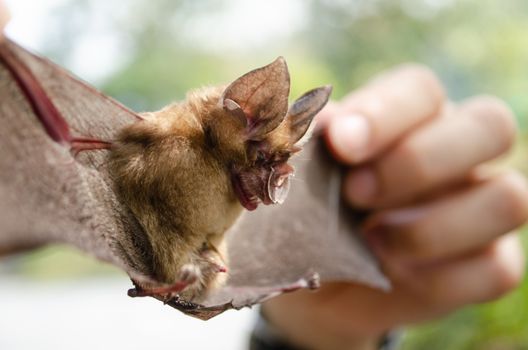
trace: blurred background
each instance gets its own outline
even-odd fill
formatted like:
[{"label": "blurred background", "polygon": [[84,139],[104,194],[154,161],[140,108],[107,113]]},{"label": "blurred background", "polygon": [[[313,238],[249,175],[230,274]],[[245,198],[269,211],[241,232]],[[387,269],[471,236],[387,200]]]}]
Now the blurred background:
[{"label": "blurred background", "polygon": [[[6,29],[9,36],[29,48],[48,57],[136,111],[155,110],[172,101],[183,98],[187,90],[204,85],[229,82],[246,71],[270,62],[279,55],[286,56],[291,71],[293,99],[311,87],[329,83],[334,85],[334,98],[338,99],[381,70],[406,61],[422,62],[432,67],[445,83],[452,99],[459,100],[476,93],[490,93],[505,99],[516,112],[521,132],[519,141],[510,157],[500,160],[499,164],[513,164],[528,175],[528,2],[524,0],[423,0],[288,0],[247,1],[241,0],[131,0],[125,1],[79,0],[6,0],[14,18]],[[207,323],[191,319],[153,300],[131,300],[124,295],[130,284],[122,273],[65,247],[56,246],[0,261],[0,349],[65,348],[88,349],[153,347],[195,349],[243,349],[254,318],[254,311],[229,312]],[[439,321],[410,328],[402,349],[528,349],[528,280],[520,288],[500,301],[467,308]]]}]

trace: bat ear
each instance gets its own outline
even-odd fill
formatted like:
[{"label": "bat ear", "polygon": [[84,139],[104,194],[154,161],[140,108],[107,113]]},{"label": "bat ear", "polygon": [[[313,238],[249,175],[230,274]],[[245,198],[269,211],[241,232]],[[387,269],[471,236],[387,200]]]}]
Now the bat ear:
[{"label": "bat ear", "polygon": [[[309,139],[308,131],[316,114],[324,107],[328,100],[332,91],[332,86],[327,85],[322,87],[316,88],[307,92],[295,101],[288,111],[286,118],[290,126],[290,144],[293,145],[303,143]],[[302,137],[306,135],[305,139]]]},{"label": "bat ear", "polygon": [[268,65],[249,72],[236,80],[227,87],[223,94],[221,102],[224,109],[242,122],[246,126],[247,134],[247,138],[253,140],[258,140],[281,124],[286,114],[288,107],[288,100],[290,85],[290,78],[286,62],[283,57],[279,57],[275,61]]}]

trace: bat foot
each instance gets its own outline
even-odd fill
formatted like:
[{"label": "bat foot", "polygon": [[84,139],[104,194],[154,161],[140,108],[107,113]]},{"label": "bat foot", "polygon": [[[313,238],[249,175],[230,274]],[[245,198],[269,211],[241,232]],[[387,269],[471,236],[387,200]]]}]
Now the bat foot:
[{"label": "bat foot", "polygon": [[200,257],[206,261],[208,265],[208,269],[216,273],[227,273],[228,269],[222,256],[215,246],[207,242],[204,245],[200,253]]},{"label": "bat foot", "polygon": [[111,142],[94,139],[88,138],[72,138],[71,143],[70,149],[73,156],[77,156],[80,152],[84,151],[93,150],[109,149],[113,146]]},{"label": "bat foot", "polygon": [[154,287],[150,288],[145,288],[138,286],[134,288],[128,290],[127,294],[131,297],[145,297],[152,296],[150,297],[159,296],[163,296],[169,298],[173,296],[173,295],[182,291],[190,284],[186,282],[179,281],[169,286]]},{"label": "bat foot", "polygon": [[186,264],[181,269],[179,280],[175,283],[171,285],[148,287],[142,286],[136,283],[135,284],[135,288],[129,289],[127,294],[131,297],[145,297],[149,296],[154,297],[161,297],[165,302],[174,297],[179,293],[185,290],[189,286],[195,283],[201,276],[199,268],[192,264]]},{"label": "bat foot", "polygon": [[201,257],[206,260],[207,264],[209,265],[209,269],[213,271],[215,273],[227,273],[228,269],[226,265],[221,260],[217,259],[211,254],[209,253],[213,253],[218,254],[217,252],[213,252],[212,250],[206,250],[201,253]]}]

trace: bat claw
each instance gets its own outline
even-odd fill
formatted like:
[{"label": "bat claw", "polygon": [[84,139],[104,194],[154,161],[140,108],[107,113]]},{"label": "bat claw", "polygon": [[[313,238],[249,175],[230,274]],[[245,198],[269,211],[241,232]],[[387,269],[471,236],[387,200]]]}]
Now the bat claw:
[{"label": "bat claw", "polygon": [[127,295],[130,297],[138,297],[139,295],[138,289],[136,288],[132,288],[127,291]]},{"label": "bat claw", "polygon": [[227,267],[219,264],[216,264],[215,268],[218,273],[227,273],[228,271]]},{"label": "bat claw", "polygon": [[228,269],[223,260],[220,253],[215,247],[211,245],[207,245],[201,252],[200,254],[210,265],[213,271],[217,273],[227,273]]},{"label": "bat claw", "polygon": [[145,289],[136,287],[136,288],[129,289],[127,293],[129,297],[147,297],[149,296],[154,297],[159,296],[163,296],[163,298],[170,297],[174,293],[176,293],[184,289],[188,285],[182,286],[178,284],[175,285],[167,287],[158,287]]}]

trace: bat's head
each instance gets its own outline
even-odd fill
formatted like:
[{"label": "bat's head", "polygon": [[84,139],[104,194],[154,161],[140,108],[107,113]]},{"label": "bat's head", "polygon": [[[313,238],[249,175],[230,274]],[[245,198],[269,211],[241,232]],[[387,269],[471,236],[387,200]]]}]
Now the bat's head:
[{"label": "bat's head", "polygon": [[243,206],[249,210],[253,210],[261,203],[267,204],[282,203],[286,197],[294,169],[287,163],[291,155],[300,151],[308,138],[314,116],[321,110],[328,100],[331,90],[330,85],[314,89],[306,93],[298,99],[288,109],[288,99],[290,87],[289,73],[285,60],[280,56],[273,63],[245,74],[227,87],[220,98],[220,107],[224,118],[231,119],[230,123],[236,125],[236,135],[232,132],[224,133],[224,144],[230,144],[224,148],[232,152],[224,157],[228,162],[234,192]]}]

